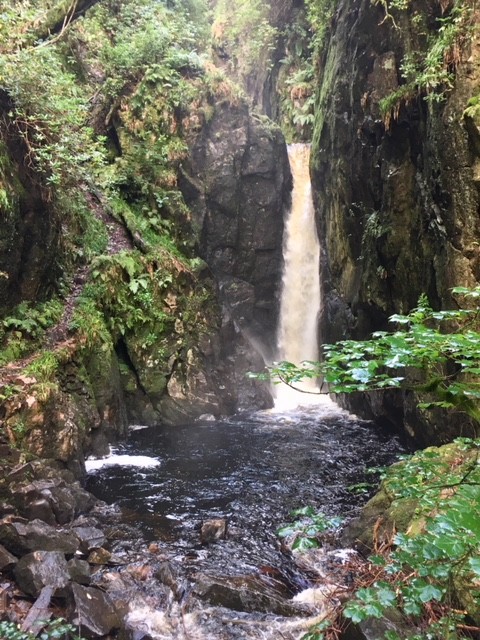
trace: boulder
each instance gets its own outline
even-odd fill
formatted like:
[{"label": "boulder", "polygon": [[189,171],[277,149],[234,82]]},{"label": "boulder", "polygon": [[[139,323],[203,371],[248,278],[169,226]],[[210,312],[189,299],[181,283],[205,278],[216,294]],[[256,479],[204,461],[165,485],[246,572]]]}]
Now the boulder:
[{"label": "boulder", "polygon": [[390,610],[382,619],[370,618],[358,624],[351,623],[345,626],[345,629],[342,634],[342,640],[385,640],[385,634],[389,632],[397,635],[394,636],[409,638],[413,636],[415,631],[402,617],[398,611],[394,610]]},{"label": "boulder", "polygon": [[107,550],[101,547],[95,549],[89,554],[88,559],[89,564],[95,564],[99,565],[108,564],[112,558],[112,554]]},{"label": "boulder", "polygon": [[8,570],[16,564],[19,559],[4,548],[1,544],[0,546],[0,571]]},{"label": "boulder", "polygon": [[153,601],[144,595],[143,589],[139,589],[138,583],[131,574],[115,572],[103,572],[99,584],[100,588],[108,593],[109,598],[118,614],[122,619],[126,618],[131,610],[139,606],[147,606],[147,598],[150,602],[150,605],[159,610],[165,608],[166,600],[166,596],[156,583],[154,588],[155,594]]},{"label": "boulder", "polygon": [[26,593],[35,597],[39,595],[43,587],[48,586],[54,587],[57,591],[57,595],[63,595],[62,590],[66,587],[70,580],[70,576],[64,554],[58,551],[35,551],[26,555],[20,559],[15,567],[14,572],[15,578],[20,588]]},{"label": "boulder", "polygon": [[12,490],[12,499],[22,515],[30,519],[40,519],[52,525],[56,523],[63,524],[71,522],[77,515],[88,511],[94,506],[96,499],[76,483],[67,483],[60,478],[39,479]]},{"label": "boulder", "polygon": [[34,471],[34,467],[32,463],[27,463],[16,465],[7,475],[7,481],[12,482],[18,483],[27,480],[31,479],[32,475]]},{"label": "boulder", "polygon": [[8,516],[0,521],[0,542],[11,552],[21,555],[35,550],[54,551],[59,551],[66,554],[74,554],[79,548],[80,542],[76,535],[71,532],[65,531],[51,526],[40,520],[34,520],[31,522],[18,518]]},{"label": "boulder", "polygon": [[200,533],[201,544],[207,544],[214,541],[226,538],[227,532],[227,520],[224,518],[214,518],[203,522],[201,526]]},{"label": "boulder", "polygon": [[53,510],[49,501],[44,498],[38,498],[28,503],[20,512],[24,516],[29,520],[41,520],[46,523],[53,526],[57,523]]},{"label": "boulder", "polygon": [[81,584],[86,585],[90,584],[91,580],[91,572],[89,563],[87,561],[77,558],[73,558],[68,561],[67,565],[69,574],[72,581]]},{"label": "boulder", "polygon": [[72,615],[72,623],[81,627],[82,635],[88,638],[95,638],[104,636],[120,626],[120,621],[117,613],[109,596],[98,589],[91,587],[82,586],[78,584],[73,584],[72,587],[74,607],[74,611]]},{"label": "boulder", "polygon": [[97,549],[101,547],[105,544],[106,540],[104,533],[100,529],[93,527],[74,527],[72,530],[78,538],[80,542],[80,552],[87,554],[94,549]]},{"label": "boulder", "polygon": [[178,577],[178,572],[174,564],[169,561],[163,561],[158,566],[154,574],[154,577],[171,590],[176,600],[179,601],[183,598],[187,586],[182,579]]}]

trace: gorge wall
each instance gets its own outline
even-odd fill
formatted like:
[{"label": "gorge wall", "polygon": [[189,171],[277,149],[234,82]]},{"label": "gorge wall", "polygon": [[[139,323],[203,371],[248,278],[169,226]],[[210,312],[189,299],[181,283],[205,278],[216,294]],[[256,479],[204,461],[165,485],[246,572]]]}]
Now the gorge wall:
[{"label": "gorge wall", "polygon": [[[233,23],[215,43],[219,66],[203,62],[192,48],[193,37],[200,51],[208,24],[195,26],[161,4],[146,12],[133,1],[116,8],[95,3],[73,21],[68,33],[68,70],[63,46],[5,52],[5,86],[1,95],[0,206],[4,224],[0,232],[2,419],[13,441],[25,439],[37,453],[54,457],[56,441],[69,440],[61,459],[80,458],[86,449],[102,450],[111,434],[123,432],[127,423],[186,422],[203,413],[221,415],[245,408],[264,408],[272,402],[266,387],[245,378],[245,371],[260,369],[273,356],[278,310],[284,210],[289,206],[291,179],[283,136],[268,118],[255,114],[227,70],[233,68],[258,108],[287,123],[290,136],[307,139],[314,119],[311,168],[318,229],[322,247],[322,308],[320,342],[366,337],[373,330],[386,328],[389,314],[409,311],[423,292],[437,308],[452,305],[451,286],[476,284],[479,276],[478,211],[479,116],[471,99],[479,94],[479,45],[471,30],[445,62],[444,99],[428,102],[420,85],[384,110],[380,104],[406,84],[402,76],[406,53],[427,51],[441,21],[455,14],[453,5],[415,3],[388,16],[381,5],[343,1],[332,11],[315,67],[311,64],[313,8],[291,0],[256,6],[261,22],[242,61]],[[418,414],[413,396],[388,393],[348,401],[350,407],[385,420],[429,443],[460,431],[465,422]],[[172,28],[159,37],[157,27],[162,20]],[[317,92],[315,116],[310,112],[314,87]],[[255,46],[263,53],[253,67]],[[23,43],[24,29],[11,41]]]},{"label": "gorge wall", "polygon": [[[223,415],[244,409],[267,408],[273,402],[266,383],[246,378],[247,371],[263,369],[265,359],[272,358],[278,313],[282,263],[283,216],[290,202],[291,178],[283,134],[267,117],[254,115],[244,96],[219,68],[203,63],[192,47],[204,47],[202,26],[160,3],[124,2],[121,7],[82,2],[83,11],[74,14],[67,33],[59,33],[60,46],[22,48],[24,30],[11,36],[21,47],[4,52],[5,83],[0,96],[0,288],[0,418],[5,441],[30,453],[59,463],[80,475],[86,452],[106,453],[108,441],[124,434],[128,424],[182,424],[204,414]],[[70,55],[67,61],[62,40],[67,39]],[[28,12],[18,18],[29,24]],[[84,34],[96,34],[90,42]],[[166,25],[159,35],[158,23]]]},{"label": "gorge wall", "polygon": [[[13,433],[21,421],[27,432],[25,442],[35,454],[65,461],[80,458],[86,449],[103,451],[107,439],[124,432],[127,423],[184,423],[206,413],[221,415],[252,407],[265,408],[272,404],[266,385],[246,378],[246,371],[263,369],[264,359],[272,356],[277,321],[282,264],[283,215],[290,198],[291,179],[284,139],[277,127],[252,116],[246,103],[219,106],[208,124],[189,136],[190,151],[180,170],[179,183],[193,214],[192,224],[203,266],[194,278],[180,268],[172,274],[172,285],[163,294],[176,320],[147,344],[147,334],[152,332],[151,325],[134,324],[121,335],[112,333],[113,345],[106,350],[100,346],[85,350],[72,345],[62,364],[55,393],[43,402],[37,398],[36,379],[23,376],[21,369],[4,370],[3,383],[19,387],[3,408],[3,422]],[[17,295],[9,303],[40,300],[48,282],[42,271],[59,258],[53,241],[34,241],[33,234],[58,228],[58,219],[39,195],[43,215],[35,216],[30,201],[36,193],[33,183],[24,185],[30,200],[18,199],[18,206],[9,212],[11,224],[3,227],[5,281]],[[12,246],[25,253],[19,274],[18,261],[11,258]],[[10,180],[19,179],[12,166]],[[185,307],[185,298],[196,308]],[[11,242],[11,233],[16,233],[15,243]],[[111,286],[122,288],[121,280]],[[23,220],[34,217],[29,226]],[[193,303],[198,293],[200,302]]]},{"label": "gorge wall", "polygon": [[[453,88],[438,101],[427,101],[422,86],[382,114],[380,102],[397,91],[402,83],[402,68],[407,52],[428,50],[425,30],[420,37],[412,16],[427,15],[427,30],[452,9],[452,5],[412,3],[407,11],[386,15],[384,6],[366,1],[359,2],[341,1],[332,20],[317,72],[319,77],[312,156],[312,176],[319,233],[322,245],[322,289],[323,307],[320,323],[321,342],[333,342],[350,337],[357,339],[367,337],[372,331],[387,328],[390,314],[407,312],[416,305],[419,295],[425,292],[434,308],[452,308],[451,286],[476,286],[480,277],[479,183],[478,176],[480,130],[478,117],[471,109],[466,112],[470,100],[478,95],[480,84],[480,45],[476,31],[469,31],[462,51],[448,68],[455,73]],[[368,415],[384,419],[423,442],[440,441],[453,433],[470,434],[463,417],[446,419],[439,412],[429,417],[416,411],[413,393],[371,394],[360,400],[344,399],[345,404]]]}]

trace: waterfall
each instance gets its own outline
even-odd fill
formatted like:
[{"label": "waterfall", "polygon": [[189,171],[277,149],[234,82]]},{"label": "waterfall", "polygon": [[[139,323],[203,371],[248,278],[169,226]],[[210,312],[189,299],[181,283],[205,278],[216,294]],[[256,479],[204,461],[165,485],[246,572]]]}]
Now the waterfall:
[{"label": "waterfall", "polygon": [[[285,360],[299,365],[304,360],[318,360],[317,331],[317,318],[320,306],[319,257],[320,252],[315,222],[309,171],[310,145],[298,143],[289,145],[288,151],[293,180],[292,203],[285,225],[284,248],[284,269],[281,298],[279,328],[277,344],[277,360]],[[318,401],[318,396],[296,391],[285,385],[279,385],[276,390],[276,408],[284,408]],[[315,380],[308,380],[294,385],[306,391],[319,391]]]}]

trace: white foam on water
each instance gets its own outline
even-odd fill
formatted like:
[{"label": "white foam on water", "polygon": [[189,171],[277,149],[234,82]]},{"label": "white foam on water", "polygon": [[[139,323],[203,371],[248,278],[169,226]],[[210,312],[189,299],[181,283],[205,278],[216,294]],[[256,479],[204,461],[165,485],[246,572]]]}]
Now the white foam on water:
[{"label": "white foam on water", "polygon": [[100,459],[88,459],[85,461],[86,471],[89,472],[98,470],[108,466],[113,466],[113,465],[133,467],[144,468],[152,468],[160,465],[160,461],[157,459],[152,457],[135,455],[117,454],[113,451],[110,456]]},{"label": "white foam on water", "polygon": [[314,407],[322,413],[333,413],[338,414],[341,410],[328,395],[317,393],[307,393],[303,391],[297,390],[283,384],[276,397],[273,412],[280,413],[299,408],[306,409]]}]

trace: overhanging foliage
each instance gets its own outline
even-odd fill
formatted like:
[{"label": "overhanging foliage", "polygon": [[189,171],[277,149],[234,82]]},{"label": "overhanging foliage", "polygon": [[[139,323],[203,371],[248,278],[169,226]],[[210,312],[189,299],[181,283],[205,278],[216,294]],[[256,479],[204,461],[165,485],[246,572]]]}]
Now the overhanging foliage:
[{"label": "overhanging foliage", "polygon": [[479,398],[480,394],[480,336],[478,308],[467,308],[467,304],[480,298],[480,288],[472,289],[457,287],[452,292],[464,302],[463,308],[441,311],[433,310],[425,296],[421,296],[417,307],[406,315],[394,314],[389,320],[400,328],[392,332],[379,331],[374,333],[371,339],[361,341],[347,340],[323,347],[322,362],[304,362],[298,365],[287,362],[274,363],[262,377],[268,377],[275,383],[283,382],[294,387],[298,381],[305,378],[318,379],[328,385],[328,393],[364,392],[396,388],[410,389],[424,394],[425,401],[421,404],[422,408],[439,407],[464,411],[476,421],[480,420]]}]

